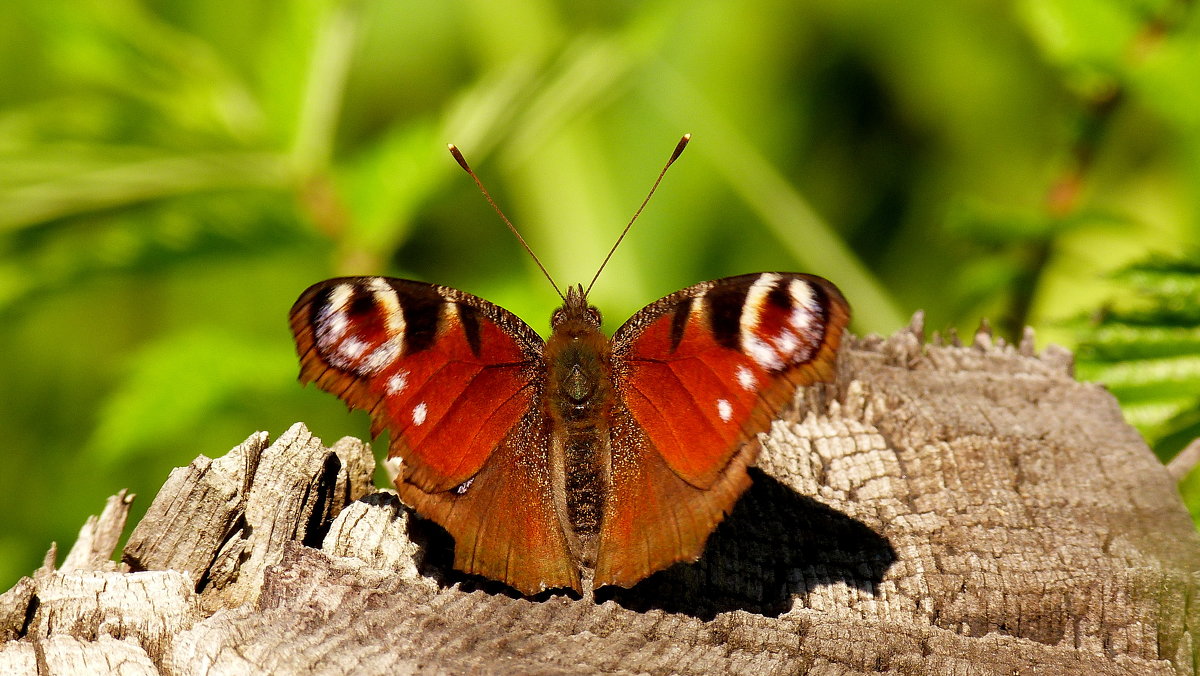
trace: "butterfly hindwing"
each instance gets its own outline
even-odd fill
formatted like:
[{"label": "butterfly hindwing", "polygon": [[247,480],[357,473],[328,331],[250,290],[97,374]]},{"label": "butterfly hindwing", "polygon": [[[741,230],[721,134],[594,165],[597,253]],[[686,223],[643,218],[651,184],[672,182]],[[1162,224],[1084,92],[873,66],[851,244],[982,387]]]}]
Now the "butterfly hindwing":
[{"label": "butterfly hindwing", "polygon": [[454,538],[454,568],[502,581],[528,595],[552,588],[570,588],[581,591],[579,566],[571,555],[552,500],[548,451],[551,442],[549,426],[537,408],[532,408],[496,450],[489,462],[468,483],[448,492],[427,493],[398,480],[397,487],[402,499],[419,513],[442,525]]},{"label": "butterfly hindwing", "polygon": [[405,502],[447,529],[456,541],[456,568],[505,581],[529,594],[553,586],[579,587],[578,570],[571,563],[547,482],[529,481],[526,473],[547,466],[548,443],[537,413],[545,373],[540,364],[543,341],[532,328],[499,306],[448,287],[381,277],[328,279],[307,289],[292,308],[290,322],[301,359],[301,381],[312,382],[343,399],[351,407],[370,411],[373,435],[387,429],[391,436],[390,456],[404,460],[396,488]]},{"label": "butterfly hindwing", "polygon": [[758,456],[757,434],[765,431],[798,386],[832,379],[836,352],[850,310],[835,286],[816,276],[786,273],[760,273],[704,282],[666,297],[637,313],[617,331],[612,340],[614,390],[618,393],[613,416],[611,489],[605,504],[595,583],[628,586],[675,561],[694,559],[701,552],[706,537],[750,483],[745,470]]}]

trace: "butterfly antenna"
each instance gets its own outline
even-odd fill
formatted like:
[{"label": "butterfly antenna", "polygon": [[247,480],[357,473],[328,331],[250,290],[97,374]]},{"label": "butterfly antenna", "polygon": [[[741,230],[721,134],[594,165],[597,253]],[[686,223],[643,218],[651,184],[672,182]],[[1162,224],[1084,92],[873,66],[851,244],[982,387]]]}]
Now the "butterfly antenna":
[{"label": "butterfly antenna", "polygon": [[518,240],[522,246],[533,259],[559,296],[565,301],[565,297],[545,267],[520,233],[502,211],[481,181],[469,165],[462,154],[454,144],[448,144],[448,149],[456,161],[473,180],[491,206]]},{"label": "butterfly antenna", "polygon": [[654,193],[671,165],[679,158],[690,140],[691,134],[684,134],[678,143],[669,159],[654,182],[649,192],[636,211],[610,250],[589,284],[584,294],[586,298],[599,276],[634,223],[638,218]]}]

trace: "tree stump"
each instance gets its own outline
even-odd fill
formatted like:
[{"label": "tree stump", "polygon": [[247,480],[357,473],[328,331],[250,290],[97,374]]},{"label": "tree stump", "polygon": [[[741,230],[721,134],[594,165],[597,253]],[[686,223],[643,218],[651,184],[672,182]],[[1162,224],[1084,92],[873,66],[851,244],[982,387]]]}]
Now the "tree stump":
[{"label": "tree stump", "polygon": [[53,546],[43,566],[0,597],[0,673],[77,674],[405,673],[410,672],[619,673],[1196,674],[1200,540],[1170,478],[1102,387],[1073,380],[1070,355],[1054,346],[1035,356],[1031,334],[1016,348],[979,332],[971,346],[924,341],[919,317],[893,337],[849,340],[840,357],[838,382],[806,389],[766,437],[753,485],[710,539],[701,560],[660,572],[633,588],[522,598],[504,586],[451,570],[452,543],[446,534],[370,484],[375,461],[363,442],[346,438],[327,448],[299,423],[271,444],[261,431],[215,461],[204,456],[172,472],[116,563],[110,559],[123,528],[130,498],[121,492],[87,525],[60,567]]}]

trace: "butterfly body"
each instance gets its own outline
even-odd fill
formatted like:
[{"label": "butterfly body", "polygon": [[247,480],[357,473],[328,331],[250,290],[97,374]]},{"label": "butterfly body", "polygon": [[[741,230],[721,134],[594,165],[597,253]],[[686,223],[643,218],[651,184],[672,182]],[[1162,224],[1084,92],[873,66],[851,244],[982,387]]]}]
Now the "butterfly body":
[{"label": "butterfly body", "polygon": [[600,329],[601,321],[600,312],[588,305],[581,286],[570,287],[563,306],[551,317],[552,332],[544,347],[544,362],[547,366],[547,387],[543,403],[550,423],[550,459],[555,502],[561,523],[574,558],[585,566],[594,565],[596,545],[603,514],[603,499],[610,477],[608,422],[613,404],[609,342]]},{"label": "butterfly body", "polygon": [[551,320],[552,333],[545,341],[524,322],[497,305],[448,287],[380,277],[340,278],[314,284],[292,306],[291,324],[301,359],[301,377],[372,413],[372,433],[391,431],[390,455],[404,461],[395,485],[403,502],[444,527],[455,539],[455,568],[503,581],[529,595],[548,588],[582,589],[581,567],[593,570],[593,585],[631,586],[659,569],[698,557],[708,536],[751,482],[745,470],[758,456],[757,434],[765,430],[798,386],[833,378],[834,357],[850,312],[838,289],[822,278],[794,273],[759,273],[701,283],[667,296],[639,311],[609,338],[602,332],[600,313],[588,303],[582,287],[572,287]]}]

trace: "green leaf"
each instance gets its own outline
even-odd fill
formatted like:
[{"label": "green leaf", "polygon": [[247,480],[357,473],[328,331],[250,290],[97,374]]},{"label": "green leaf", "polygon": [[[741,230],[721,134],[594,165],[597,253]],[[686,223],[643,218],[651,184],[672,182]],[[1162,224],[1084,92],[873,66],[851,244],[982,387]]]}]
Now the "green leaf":
[{"label": "green leaf", "polygon": [[23,167],[33,165],[43,180],[3,185],[0,189],[0,232],[40,225],[52,220],[105,210],[125,208],[154,200],[225,189],[258,189],[281,190],[291,186],[291,177],[285,157],[264,153],[212,153],[185,155],[147,155],[134,159],[117,149],[109,149],[106,162],[104,149],[85,149],[78,157],[69,152],[59,156],[57,164],[52,165],[44,158],[12,157],[0,160],[0,174],[21,175]]},{"label": "green leaf", "polygon": [[1181,354],[1200,354],[1200,327],[1174,327],[1134,325],[1122,322],[1109,322],[1101,325],[1092,330],[1088,341],[1080,345],[1076,351],[1077,358],[1086,363],[1116,362],[1135,359],[1152,359]]},{"label": "green leaf", "polygon": [[1195,523],[1200,523],[1200,464],[1189,472],[1180,482],[1178,486],[1182,497]]},{"label": "green leaf", "polygon": [[234,255],[251,256],[265,248],[295,242],[302,233],[287,200],[281,196],[232,192],[174,198],[115,210],[98,215],[61,220],[36,228],[27,228],[0,239],[0,317],[44,294],[73,289],[102,274],[133,274],[184,268],[186,263],[197,259],[214,259]]},{"label": "green leaf", "polygon": [[419,122],[395,125],[388,133],[352,158],[339,164],[335,171],[335,182],[349,212],[344,237],[348,246],[369,253],[377,259],[386,259],[403,240],[410,227],[414,213],[449,176],[453,161],[445,150],[445,142],[439,138],[438,129],[428,122]]},{"label": "green leaf", "polygon": [[1200,21],[1193,10],[1187,19],[1189,23],[1178,30],[1163,35],[1158,43],[1150,45],[1145,51],[1145,57],[1136,69],[1131,71],[1130,86],[1140,100],[1180,130],[1192,135],[1200,131],[1200,87],[1195,86],[1200,79],[1200,59],[1196,58],[1200,50]]},{"label": "green leaf", "polygon": [[1086,364],[1086,368],[1081,366],[1079,375],[1105,383],[1121,400],[1158,399],[1172,399],[1183,394],[1200,394],[1200,354],[1181,354],[1173,357],[1152,359],[1131,359],[1108,365]]},{"label": "green leaf", "polygon": [[1098,319],[1083,327],[1077,352],[1077,371],[1081,378],[1103,382],[1120,401],[1127,420],[1142,432],[1161,457],[1170,456],[1162,443],[1177,448],[1177,440],[1164,441],[1193,425],[1200,412],[1200,266],[1194,255],[1175,258],[1158,256],[1130,265],[1112,276],[1125,292],[1096,314]]},{"label": "green leaf", "polygon": [[86,450],[94,461],[109,463],[152,452],[166,444],[178,443],[204,429],[210,417],[222,409],[265,397],[277,397],[294,387],[295,359],[290,345],[282,342],[263,344],[215,328],[197,327],[180,333],[164,336],[145,346],[131,356],[128,373],[101,408],[97,426]]},{"label": "green leaf", "polygon": [[1046,58],[1063,70],[1072,86],[1089,98],[1111,90],[1115,79],[1124,69],[1127,50],[1140,29],[1143,19],[1140,12],[1126,3],[1115,0],[1024,0],[1017,5],[1017,10],[1031,36]]},{"label": "green leaf", "polygon": [[945,226],[948,233],[983,246],[1005,246],[1017,243],[1043,240],[1054,235],[1058,226],[1056,222],[1047,216],[1035,211],[982,203],[976,200],[960,199],[951,205],[947,212]]},{"label": "green leaf", "polygon": [[49,29],[44,33],[51,45],[47,48],[59,70],[76,81],[106,90],[130,103],[138,103],[175,130],[175,135],[247,139],[259,136],[263,116],[255,100],[234,69],[205,40],[174,27],[138,3],[127,0],[92,0],[70,4],[42,3],[38,10]]}]

